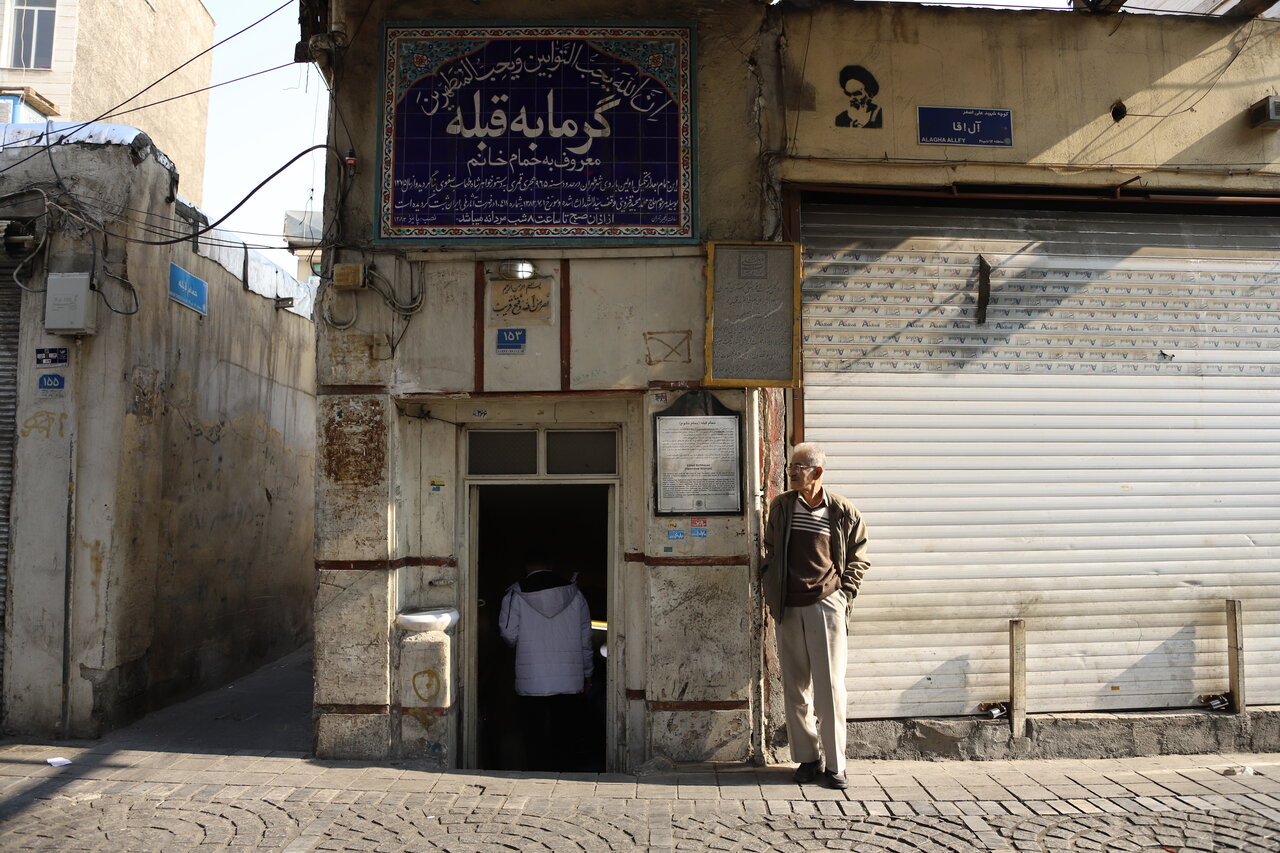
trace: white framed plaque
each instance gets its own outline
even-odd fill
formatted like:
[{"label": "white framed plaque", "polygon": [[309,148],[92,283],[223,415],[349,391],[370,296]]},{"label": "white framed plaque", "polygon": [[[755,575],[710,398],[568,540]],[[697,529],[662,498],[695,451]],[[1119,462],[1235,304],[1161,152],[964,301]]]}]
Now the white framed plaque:
[{"label": "white framed plaque", "polygon": [[689,415],[661,415],[655,418],[657,467],[656,474],[656,515],[729,515],[742,513],[742,467],[740,429],[741,418],[737,415]]}]

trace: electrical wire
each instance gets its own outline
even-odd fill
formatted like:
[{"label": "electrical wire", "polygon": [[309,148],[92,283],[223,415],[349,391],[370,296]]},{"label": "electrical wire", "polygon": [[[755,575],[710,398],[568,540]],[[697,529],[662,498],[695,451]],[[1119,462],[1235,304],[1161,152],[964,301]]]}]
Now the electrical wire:
[{"label": "electrical wire", "polygon": [[[87,193],[82,190],[77,190],[74,195],[81,204],[95,209],[99,213],[114,217],[120,217],[123,212],[137,213],[146,218],[157,220],[163,223],[172,223],[170,234],[165,236],[189,235],[190,220],[177,216],[171,216],[155,211],[149,211],[124,205],[115,205],[109,200]],[[231,234],[268,237],[282,237],[278,232],[259,232],[223,227],[217,230]],[[202,238],[212,242],[238,246],[243,243],[213,238]],[[287,247],[276,245],[266,245],[248,244],[252,248],[282,249]],[[162,233],[166,225],[157,225],[155,230]],[[86,200],[92,203],[86,205]]]},{"label": "electrical wire", "polygon": [[140,302],[137,291],[134,285],[126,279],[112,272],[105,267],[106,260],[104,256],[104,262],[103,273],[107,276],[122,282],[131,295],[134,305],[133,309],[128,311],[121,310],[114,307],[101,289],[96,290],[108,309],[117,314],[124,316],[131,316],[138,313],[140,309]]},{"label": "electrical wire", "polygon": [[[406,317],[411,316],[421,310],[424,300],[424,294],[417,290],[411,274],[411,303],[400,303],[394,291],[395,285],[378,271],[374,265],[370,264],[367,269],[370,279],[369,284],[371,289],[378,293],[393,312]],[[386,290],[374,285],[374,280],[380,280],[387,286]]]},{"label": "electrical wire", "polygon": [[[63,129],[64,135],[58,144],[67,144],[68,138],[88,126],[115,112],[207,53],[255,27],[292,4],[293,0],[287,0],[278,7],[252,23],[201,51],[139,91],[95,118],[75,124]],[[1,175],[25,163],[43,152],[37,150],[23,159],[0,169]],[[24,145],[31,140],[23,140],[15,143],[0,144],[0,150]]]},{"label": "electrical wire", "polygon": [[47,241],[48,233],[48,227],[42,231],[40,241],[30,254],[23,258],[15,268],[12,273],[12,277],[15,284],[21,289],[27,292],[34,293],[44,293],[46,288],[32,288],[25,285],[19,280],[18,275],[22,268],[41,251]]},{"label": "electrical wire", "polygon": [[82,224],[113,237],[145,245],[171,245],[197,237],[214,229],[238,210],[255,194],[286,169],[304,156],[314,151],[322,149],[332,152],[337,156],[333,148],[326,143],[321,143],[310,147],[297,154],[256,186],[223,216],[210,224],[183,236],[165,240],[143,240],[112,232],[100,225],[87,220],[71,210],[55,202],[49,202],[49,206],[59,210]]},{"label": "electrical wire", "polygon": [[276,71],[297,64],[293,62],[289,62],[267,69],[245,75],[181,94],[125,110],[120,110],[105,114],[102,118],[113,118],[159,105],[212,90],[227,85]]},{"label": "electrical wire", "polygon": [[316,301],[320,310],[321,316],[328,325],[339,331],[350,329],[356,322],[358,318],[358,308],[353,304],[350,321],[337,321],[332,316],[330,303],[334,300],[332,294],[337,293],[331,282],[322,285],[321,291],[317,296]]},{"label": "electrical wire", "polygon": [[[85,203],[83,198],[73,193],[82,212],[95,214],[99,219],[122,218],[122,212],[126,210],[139,213],[145,218],[161,219],[165,223],[175,224],[155,224],[134,220],[131,224],[138,230],[154,236],[168,238],[193,239],[190,230],[191,222],[185,219],[165,217],[132,208],[110,209],[97,205]],[[216,247],[278,250],[288,248],[284,246],[251,242],[211,236],[207,233],[196,237],[202,244]],[[233,232],[228,229],[218,229],[233,233],[254,233],[252,232]],[[277,236],[269,233],[262,236]]]},{"label": "electrical wire", "polygon": [[1166,118],[1192,111],[1214,88],[1225,74],[1241,55],[1248,46],[1253,37],[1256,26],[1256,21],[1252,21],[1245,35],[1243,41],[1232,56],[1218,72],[1202,93],[1187,107],[1165,114],[1147,114],[1128,112],[1126,116],[1161,118]]}]

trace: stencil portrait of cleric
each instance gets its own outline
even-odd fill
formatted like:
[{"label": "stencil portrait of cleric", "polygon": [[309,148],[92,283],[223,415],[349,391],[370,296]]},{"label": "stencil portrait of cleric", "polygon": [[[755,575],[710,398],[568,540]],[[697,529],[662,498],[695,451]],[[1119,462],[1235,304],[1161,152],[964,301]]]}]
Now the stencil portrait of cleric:
[{"label": "stencil portrait of cleric", "polygon": [[882,109],[874,101],[880,87],[874,75],[865,67],[858,65],[847,65],[840,71],[839,82],[848,103],[847,108],[835,117],[836,127],[861,128],[882,128]]}]

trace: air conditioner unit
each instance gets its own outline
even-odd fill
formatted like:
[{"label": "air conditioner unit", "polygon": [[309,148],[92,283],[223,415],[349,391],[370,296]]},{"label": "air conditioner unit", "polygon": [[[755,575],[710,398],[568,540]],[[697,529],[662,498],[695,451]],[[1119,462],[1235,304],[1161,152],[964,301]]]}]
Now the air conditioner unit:
[{"label": "air conditioner unit", "polygon": [[1251,126],[1255,128],[1280,128],[1280,96],[1268,96],[1253,105],[1250,109],[1250,118]]}]

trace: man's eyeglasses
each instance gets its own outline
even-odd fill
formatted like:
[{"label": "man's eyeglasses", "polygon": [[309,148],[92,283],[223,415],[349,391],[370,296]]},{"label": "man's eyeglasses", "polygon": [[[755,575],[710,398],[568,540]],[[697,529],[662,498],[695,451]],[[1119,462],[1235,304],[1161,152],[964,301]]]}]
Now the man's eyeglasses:
[{"label": "man's eyeglasses", "polygon": [[811,469],[819,466],[811,465],[788,464],[785,469],[788,473],[794,473],[806,469]]}]

